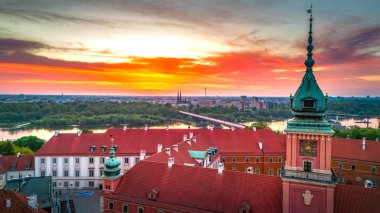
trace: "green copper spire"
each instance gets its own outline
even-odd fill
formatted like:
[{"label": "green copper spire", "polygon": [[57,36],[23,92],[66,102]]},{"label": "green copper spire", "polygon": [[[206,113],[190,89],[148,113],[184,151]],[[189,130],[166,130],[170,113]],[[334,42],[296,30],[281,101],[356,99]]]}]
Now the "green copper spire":
[{"label": "green copper spire", "polygon": [[314,47],[313,48],[312,41],[312,23],[313,19],[312,14],[312,6],[307,12],[311,14],[310,15],[309,33],[307,51],[307,58],[304,63],[306,67],[306,71],[301,83],[294,96],[290,96],[291,102],[291,106],[294,118],[288,121],[287,127],[285,131],[318,132],[329,133],[333,133],[331,126],[328,122],[323,119],[324,118],[328,99],[327,95],[325,96],[319,87],[315,78],[312,68],[315,63],[312,57],[313,55],[312,51]]},{"label": "green copper spire", "polygon": [[116,178],[120,176],[120,170],[119,166],[120,164],[120,160],[115,157],[115,148],[112,146],[109,157],[105,162],[104,164],[106,168],[104,171],[104,177],[111,178],[111,179]]},{"label": "green copper spire", "polygon": [[307,72],[311,72],[312,70],[312,68],[315,63],[315,62],[312,58],[313,54],[312,52],[313,48],[312,41],[313,41],[312,36],[312,23],[313,19],[312,14],[312,4],[311,7],[307,12],[310,13],[310,17],[309,22],[310,20],[309,31],[308,44],[307,49],[308,53],[307,54],[308,58],[305,60],[304,64],[305,64],[307,68],[306,70]]}]

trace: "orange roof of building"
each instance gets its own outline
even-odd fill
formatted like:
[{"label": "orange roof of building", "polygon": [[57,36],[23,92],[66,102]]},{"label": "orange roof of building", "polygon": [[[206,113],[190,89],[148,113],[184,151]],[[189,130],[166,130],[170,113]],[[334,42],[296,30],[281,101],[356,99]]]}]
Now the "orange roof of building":
[{"label": "orange roof of building", "polygon": [[[32,155],[20,155],[18,158],[17,155],[11,155],[9,156],[0,156],[0,173],[3,173],[11,170],[11,167],[14,166],[14,171],[30,170],[34,170],[34,156]],[[27,166],[30,168],[26,169],[25,170],[25,166]]]},{"label": "orange roof of building", "polygon": [[[241,204],[249,204],[254,212],[259,213],[272,213],[282,212],[282,181],[280,177],[274,177],[270,176],[249,174],[240,172],[225,171],[221,174],[218,174],[218,170],[212,169],[179,165],[174,165],[170,168],[164,163],[141,161],[124,175],[120,181],[114,193],[104,194],[105,197],[130,202],[149,204],[162,208],[168,208],[177,211],[184,211],[203,212],[215,211],[220,212],[237,212]],[[158,195],[155,200],[149,199],[147,194],[154,189],[158,190]]]},{"label": "orange roof of building", "polygon": [[[46,211],[42,209],[37,207],[38,208],[34,209],[28,205],[27,197],[23,194],[15,191],[13,190],[0,190],[0,208],[2,213],[13,213],[17,212],[30,213],[46,213]],[[11,199],[10,207],[6,207],[6,201],[7,199]]]},{"label": "orange roof of building", "polygon": [[366,140],[366,147],[363,151],[362,146],[362,140],[358,139],[333,138],[332,145],[332,157],[335,158],[349,159],[354,160],[365,161],[380,162],[380,142],[376,141],[372,141]]},{"label": "orange roof of building", "polygon": [[370,213],[380,213],[380,188],[366,188],[359,186],[347,185],[337,184],[335,189],[334,212],[337,213],[357,213],[361,212]]}]

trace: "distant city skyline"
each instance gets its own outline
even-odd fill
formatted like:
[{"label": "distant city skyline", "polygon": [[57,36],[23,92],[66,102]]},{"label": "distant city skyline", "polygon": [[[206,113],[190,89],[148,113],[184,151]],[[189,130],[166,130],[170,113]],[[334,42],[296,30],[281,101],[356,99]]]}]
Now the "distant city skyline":
[{"label": "distant city skyline", "polygon": [[[295,93],[302,79],[305,69],[308,23],[308,16],[306,11],[310,6],[310,1],[253,0],[249,1],[130,1],[114,0],[105,2],[98,0],[91,1],[79,0],[73,1],[29,0],[3,0],[0,4],[0,94],[105,95],[150,95],[176,96],[178,91],[182,91],[183,96],[204,96],[204,88],[207,88],[207,96],[288,96]],[[380,17],[378,13],[378,4],[376,0],[361,1],[353,0],[345,1],[341,0],[333,1],[313,1],[314,26],[313,31],[314,44],[315,75],[322,91],[332,96],[380,96]]]}]

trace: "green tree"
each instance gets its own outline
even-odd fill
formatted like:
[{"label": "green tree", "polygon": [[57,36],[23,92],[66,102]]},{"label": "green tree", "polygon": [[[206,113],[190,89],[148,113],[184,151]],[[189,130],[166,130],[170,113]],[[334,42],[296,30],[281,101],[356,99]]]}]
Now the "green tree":
[{"label": "green tree", "polygon": [[11,141],[7,140],[9,141],[1,141],[0,144],[0,151],[1,155],[14,155],[15,153],[15,148]]},{"label": "green tree", "polygon": [[82,131],[82,133],[93,133],[93,131],[89,129],[84,129],[80,131]]},{"label": "green tree", "polygon": [[31,155],[35,153],[28,147],[22,147],[14,146],[15,150],[15,153],[19,153],[25,155]]},{"label": "green tree", "polygon": [[39,138],[35,136],[25,136],[13,141],[14,145],[21,147],[26,147],[30,148],[33,152],[36,152],[45,142],[44,140]]}]

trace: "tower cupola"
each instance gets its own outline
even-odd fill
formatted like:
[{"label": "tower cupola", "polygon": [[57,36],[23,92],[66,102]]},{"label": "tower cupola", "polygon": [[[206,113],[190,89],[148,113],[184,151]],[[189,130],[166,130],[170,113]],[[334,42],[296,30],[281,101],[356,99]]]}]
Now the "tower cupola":
[{"label": "tower cupola", "polygon": [[120,160],[115,157],[115,149],[113,146],[110,151],[110,155],[108,159],[107,158],[104,164],[105,168],[104,172],[104,176],[108,178],[116,178],[120,176],[120,171],[121,169],[119,167],[121,162],[120,161]]}]

